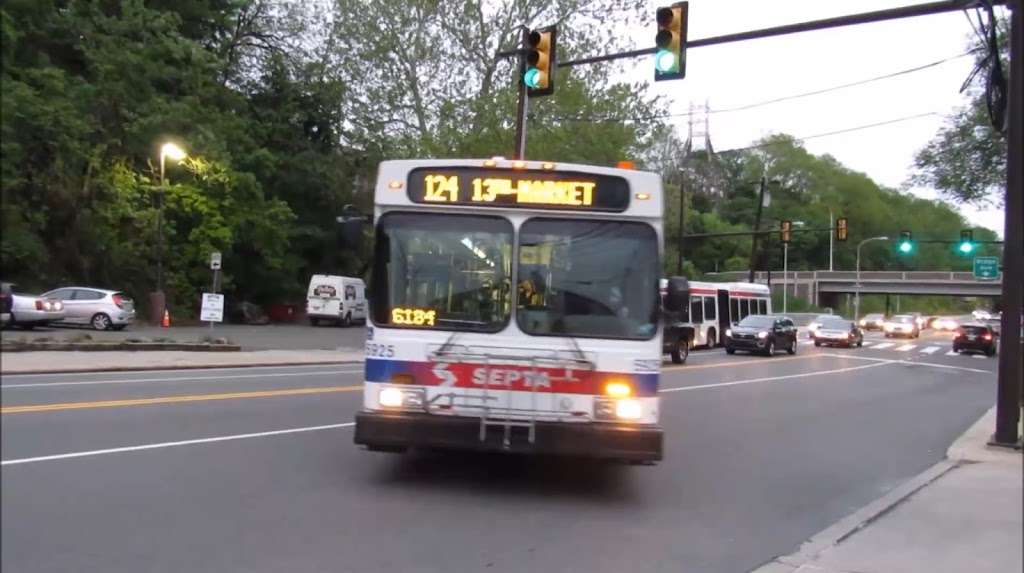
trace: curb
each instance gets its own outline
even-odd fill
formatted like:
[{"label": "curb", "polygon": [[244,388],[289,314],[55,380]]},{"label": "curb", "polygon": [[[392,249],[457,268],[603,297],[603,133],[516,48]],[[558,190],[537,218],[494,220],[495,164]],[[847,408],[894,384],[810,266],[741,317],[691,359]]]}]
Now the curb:
[{"label": "curb", "polygon": [[116,342],[112,343],[53,343],[7,344],[0,347],[0,352],[69,351],[95,352],[112,351],[129,351],[134,352],[157,351],[219,352],[234,352],[241,351],[241,346],[236,344],[173,343],[144,343]]},{"label": "curb", "polygon": [[751,573],[794,573],[810,563],[824,551],[839,544],[876,520],[888,513],[917,492],[962,464],[946,458],[896,487],[886,494],[816,534],[801,545],[797,551],[788,555],[777,557],[753,569]]},{"label": "curb", "polygon": [[238,364],[187,365],[177,365],[171,364],[159,366],[123,366],[61,369],[39,369],[19,371],[1,371],[0,375],[10,375],[64,374],[85,373],[110,372],[156,371],[177,370],[226,369],[264,368],[279,367],[353,364],[361,364],[365,360],[325,360],[321,361],[252,363]]}]

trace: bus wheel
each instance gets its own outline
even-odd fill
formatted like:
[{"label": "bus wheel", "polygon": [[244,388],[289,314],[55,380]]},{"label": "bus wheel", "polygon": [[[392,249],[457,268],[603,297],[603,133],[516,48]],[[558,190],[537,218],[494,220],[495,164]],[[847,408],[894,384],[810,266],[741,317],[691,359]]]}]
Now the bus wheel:
[{"label": "bus wheel", "polygon": [[709,329],[707,335],[707,343],[706,345],[708,349],[712,349],[716,347],[717,343],[717,334],[715,329]]},{"label": "bus wheel", "polygon": [[674,364],[684,364],[688,356],[690,344],[688,339],[681,338],[670,353],[671,359]]}]

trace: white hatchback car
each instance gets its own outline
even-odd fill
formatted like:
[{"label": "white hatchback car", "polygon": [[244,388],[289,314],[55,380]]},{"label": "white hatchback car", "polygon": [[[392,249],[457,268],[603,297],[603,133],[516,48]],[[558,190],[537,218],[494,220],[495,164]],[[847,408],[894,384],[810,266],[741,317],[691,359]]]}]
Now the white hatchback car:
[{"label": "white hatchback car", "polygon": [[122,330],[134,321],[136,314],[133,300],[123,292],[87,287],[64,287],[45,293],[43,297],[61,300],[64,305],[65,315],[60,324],[88,325],[97,330]]}]

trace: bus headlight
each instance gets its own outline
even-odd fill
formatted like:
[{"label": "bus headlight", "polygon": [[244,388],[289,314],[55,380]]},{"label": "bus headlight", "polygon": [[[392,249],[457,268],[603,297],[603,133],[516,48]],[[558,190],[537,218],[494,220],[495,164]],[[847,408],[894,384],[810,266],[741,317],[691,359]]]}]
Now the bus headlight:
[{"label": "bus headlight", "polygon": [[642,408],[639,401],[631,399],[623,399],[616,402],[616,416],[621,419],[632,420],[639,419],[642,415]]},{"label": "bus headlight", "polygon": [[382,407],[408,409],[422,409],[425,403],[425,396],[423,388],[409,388],[383,387],[378,394],[378,402]]}]

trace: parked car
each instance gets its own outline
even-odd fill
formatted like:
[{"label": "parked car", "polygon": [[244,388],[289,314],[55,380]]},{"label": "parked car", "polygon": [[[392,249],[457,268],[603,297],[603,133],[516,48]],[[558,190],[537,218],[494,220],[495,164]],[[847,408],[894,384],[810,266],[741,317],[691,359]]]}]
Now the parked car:
[{"label": "parked car", "polygon": [[907,314],[902,315],[895,315],[885,322],[884,329],[886,338],[901,336],[916,338],[920,336],[920,328],[914,316]]},{"label": "parked car", "polygon": [[996,340],[998,335],[992,327],[986,324],[980,323],[968,323],[960,326],[953,340],[952,346],[953,352],[960,353],[967,351],[982,352],[989,356],[994,356],[996,353]]},{"label": "parked car", "polygon": [[797,329],[792,320],[786,317],[763,315],[748,315],[737,324],[726,330],[725,347],[727,354],[733,354],[738,350],[742,350],[761,353],[767,356],[772,356],[777,349],[784,348],[790,354],[795,354],[797,349]]},{"label": "parked car", "polygon": [[807,327],[808,333],[808,338],[814,338],[814,334],[820,327],[823,322],[830,319],[835,318],[842,318],[841,316],[830,314],[823,314],[816,317],[813,321],[809,323]]},{"label": "parked car", "polygon": [[46,293],[42,296],[62,300],[66,315],[58,322],[62,324],[87,325],[96,330],[121,330],[134,322],[136,315],[133,300],[121,291],[76,286],[60,288]]},{"label": "parked car", "polygon": [[10,285],[11,293],[11,308],[9,321],[11,325],[26,329],[31,329],[37,326],[45,326],[63,319],[65,315],[64,303],[57,299],[14,292],[15,285]]},{"label": "parked car", "polygon": [[814,339],[815,346],[819,347],[823,345],[851,347],[855,346],[860,347],[863,345],[863,331],[852,321],[839,318],[834,318],[822,322],[820,328],[815,332]]},{"label": "parked car", "polygon": [[11,283],[2,282],[4,283],[0,283],[0,328],[5,328],[11,323],[11,311],[13,304],[13,295]]},{"label": "parked car", "polygon": [[885,321],[885,315],[878,313],[872,313],[864,316],[859,322],[859,326],[865,331],[876,330],[883,330]]}]

